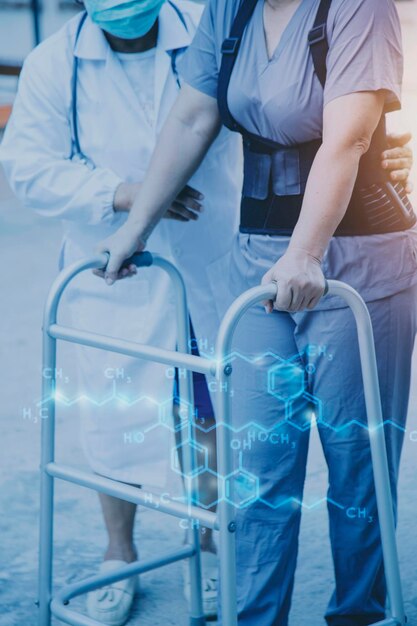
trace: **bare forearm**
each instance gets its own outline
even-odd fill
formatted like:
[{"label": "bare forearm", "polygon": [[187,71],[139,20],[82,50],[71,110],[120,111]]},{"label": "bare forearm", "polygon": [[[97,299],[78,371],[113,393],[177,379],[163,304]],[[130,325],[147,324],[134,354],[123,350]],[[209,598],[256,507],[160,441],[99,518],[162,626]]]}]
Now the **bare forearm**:
[{"label": "bare forearm", "polygon": [[220,125],[216,117],[192,116],[189,120],[179,106],[179,110],[174,109],[163,129],[156,148],[145,180],[137,196],[130,212],[129,220],[136,230],[142,232],[143,237],[147,238],[180,191],[182,190],[201,163],[206,153],[220,130]]},{"label": "bare forearm", "polygon": [[362,153],[359,147],[341,148],[329,147],[323,144],[318,153],[310,173],[300,217],[291,239],[290,249],[302,249],[321,261],[330,240],[346,211],[351,197],[358,171],[359,161]]}]

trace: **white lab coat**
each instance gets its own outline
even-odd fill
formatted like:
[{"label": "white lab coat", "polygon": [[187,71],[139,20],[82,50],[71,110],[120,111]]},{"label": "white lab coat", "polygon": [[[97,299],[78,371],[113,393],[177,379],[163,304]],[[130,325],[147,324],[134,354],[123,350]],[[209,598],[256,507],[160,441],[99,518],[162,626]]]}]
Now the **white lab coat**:
[{"label": "white lab coat", "polygon": [[[95,244],[115,231],[127,217],[112,210],[114,192],[121,181],[140,182],[145,175],[158,134],[177,95],[178,87],[171,65],[171,50],[186,48],[192,40],[201,12],[201,5],[182,1],[176,4],[183,16],[187,29],[169,2],[161,10],[155,66],[155,91],[156,129],[150,128],[120,62],[109,46],[101,30],[87,18],[74,50],[75,34],[80,17],[76,17],[31,53],[25,63],[13,112],[0,151],[0,159],[13,189],[24,204],[44,216],[62,219],[65,231],[61,256],[61,266],[93,253]],[[91,467],[96,472],[123,481],[160,487],[165,483],[172,445],[169,429],[157,425],[160,406],[171,407],[173,382],[170,371],[164,366],[84,348],[77,348],[78,388],[61,389],[68,397],[84,393],[87,397],[80,406],[84,450]],[[150,239],[148,249],[173,259],[183,274],[187,285],[190,310],[196,333],[203,347],[212,345],[228,293],[224,282],[233,235],[236,229],[238,199],[241,183],[240,151],[237,137],[223,130],[203,164],[189,183],[206,195],[205,210],[199,222],[186,224],[163,220]],[[119,282],[110,288],[89,272],[81,275],[68,291],[65,303],[75,327],[173,349],[176,342],[172,291],[167,277],[157,267],[140,271],[137,277]],[[78,129],[82,151],[95,163],[93,172],[81,163],[68,160],[72,152],[72,78],[74,53],[79,59],[77,94]]]}]

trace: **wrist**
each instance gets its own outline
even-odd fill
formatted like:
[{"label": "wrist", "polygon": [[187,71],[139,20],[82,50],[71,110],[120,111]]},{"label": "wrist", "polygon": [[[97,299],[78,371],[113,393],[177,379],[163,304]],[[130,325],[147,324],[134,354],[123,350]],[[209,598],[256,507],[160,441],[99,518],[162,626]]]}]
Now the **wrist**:
[{"label": "wrist", "polygon": [[313,249],[309,249],[305,247],[290,243],[286,254],[291,256],[295,258],[304,259],[314,260],[317,264],[321,265],[324,255],[324,251],[320,248]]},{"label": "wrist", "polygon": [[163,213],[153,214],[144,207],[134,203],[130,212],[126,223],[134,232],[139,234],[140,238],[145,242],[148,240],[153,231],[159,223],[166,211],[166,209]]},{"label": "wrist", "polygon": [[133,234],[138,241],[142,243],[144,247],[145,247],[150,236],[153,230],[151,226],[144,221],[142,216],[129,212],[129,216],[124,225],[125,228]]}]

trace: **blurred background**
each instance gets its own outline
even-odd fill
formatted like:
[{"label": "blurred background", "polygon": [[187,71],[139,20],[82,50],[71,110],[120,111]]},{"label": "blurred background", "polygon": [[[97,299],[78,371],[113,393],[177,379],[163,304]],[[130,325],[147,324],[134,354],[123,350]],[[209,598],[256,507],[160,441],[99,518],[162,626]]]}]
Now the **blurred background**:
[{"label": "blurred background", "polygon": [[[0,170],[0,393],[0,626],[36,626],[36,585],[39,429],[35,408],[40,395],[41,318],[43,302],[57,269],[57,258],[61,235],[59,224],[38,217],[22,209],[8,188]],[[307,620],[313,626],[324,623],[322,616],[330,593],[333,575],[327,538],[327,518],[325,504],[309,509],[308,504],[325,496],[327,475],[316,432],[313,431],[306,491],[299,562],[291,621],[291,626],[299,626]],[[79,9],[71,0],[0,0],[0,139],[10,111],[22,62],[37,40],[54,32]],[[55,583],[58,584],[90,575],[99,562],[105,539],[97,502],[87,490],[57,483],[57,494]],[[417,625],[417,356],[416,356],[401,478],[398,535],[407,612],[410,624]],[[129,624],[150,626],[187,624],[186,606],[182,596],[181,565],[175,565],[143,576],[140,596]],[[402,20],[406,64],[403,105],[403,111],[390,116],[389,127],[395,130],[410,130],[414,133],[413,146],[417,152],[417,0],[402,0],[396,3]],[[147,511],[139,514],[140,554],[144,557],[182,542],[182,533],[176,520]],[[58,418],[58,457],[74,463],[85,465],[79,446],[76,407],[60,410]],[[70,364],[70,346],[60,350],[60,363]],[[413,193],[413,202],[417,207],[417,194]],[[417,184],[416,171],[412,180]]]},{"label": "blurred background", "polygon": [[36,43],[54,32],[80,8],[74,0],[0,0],[0,105],[2,109],[0,126],[4,126],[7,113],[7,106],[11,103],[16,85],[16,76],[25,57]]}]

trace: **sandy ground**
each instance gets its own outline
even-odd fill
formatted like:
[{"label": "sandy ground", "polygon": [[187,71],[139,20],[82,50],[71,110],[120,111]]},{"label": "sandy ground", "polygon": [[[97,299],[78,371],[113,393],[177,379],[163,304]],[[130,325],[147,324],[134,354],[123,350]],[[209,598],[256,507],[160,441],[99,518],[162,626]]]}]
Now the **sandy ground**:
[{"label": "sandy ground", "polygon": [[[40,392],[41,310],[48,288],[55,274],[60,237],[60,227],[22,210],[7,188],[4,179],[0,178],[0,247],[6,270],[1,272],[0,377],[1,390],[0,489],[0,626],[34,626],[36,622],[36,582],[38,492],[39,424],[27,416],[27,408],[33,408]],[[57,588],[64,583],[88,576],[99,562],[105,539],[97,502],[89,491],[58,483],[57,494],[55,582]],[[332,587],[332,571],[327,534],[327,517],[324,505],[304,513],[303,519],[299,562],[290,626],[323,624],[322,616]],[[407,611],[410,624],[417,626],[417,386],[417,370],[415,370],[401,477],[398,537]],[[141,592],[135,604],[131,625],[158,626],[162,624],[179,626],[187,623],[186,605],[182,598],[181,565],[177,564],[142,577]],[[417,2],[413,1],[399,4],[404,30],[407,62],[404,113],[396,116],[392,123],[397,128],[412,128],[417,138]],[[136,534],[141,556],[146,557],[180,544],[182,539],[177,521],[144,510],[139,517]],[[58,453],[61,458],[83,466],[84,461],[79,450],[75,411],[66,411],[58,417]],[[313,434],[306,491],[306,503],[310,494],[325,496],[327,476],[316,433]],[[0,55],[5,56],[3,36],[18,20],[0,13]],[[23,43],[20,47],[11,41],[12,58],[25,52]],[[27,25],[18,26],[23,42]],[[62,351],[61,358],[68,354],[68,348]]]}]

